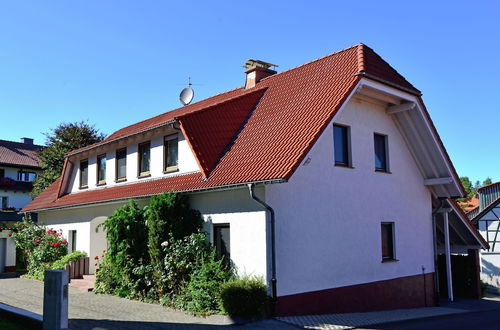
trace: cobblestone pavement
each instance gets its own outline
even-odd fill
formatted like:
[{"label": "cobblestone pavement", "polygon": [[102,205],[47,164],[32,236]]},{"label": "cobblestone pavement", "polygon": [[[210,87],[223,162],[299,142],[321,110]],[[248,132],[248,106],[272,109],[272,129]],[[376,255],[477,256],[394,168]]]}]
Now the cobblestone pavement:
[{"label": "cobblestone pavement", "polygon": [[[196,317],[158,305],[139,302],[107,295],[98,295],[91,293],[83,292],[69,288],[69,323],[70,329],[92,329],[96,330],[133,329],[141,330],[152,329],[198,329],[233,328],[231,320],[224,316]],[[9,305],[27,310],[42,315],[43,307],[43,283],[35,280],[20,278],[13,279],[0,279],[0,302]],[[266,320],[238,326],[239,329],[297,329],[296,326],[275,320]]]}]

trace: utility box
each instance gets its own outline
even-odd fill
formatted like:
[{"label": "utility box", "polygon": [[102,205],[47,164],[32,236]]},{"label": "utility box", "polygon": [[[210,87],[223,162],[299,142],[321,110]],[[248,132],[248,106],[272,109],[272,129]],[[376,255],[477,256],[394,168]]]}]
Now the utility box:
[{"label": "utility box", "polygon": [[68,328],[68,272],[65,270],[45,270],[44,287],[43,318],[43,330],[59,330]]}]

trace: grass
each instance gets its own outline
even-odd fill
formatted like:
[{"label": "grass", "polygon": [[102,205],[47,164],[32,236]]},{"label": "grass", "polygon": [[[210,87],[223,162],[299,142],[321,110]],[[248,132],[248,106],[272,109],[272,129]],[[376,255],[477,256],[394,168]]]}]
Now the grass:
[{"label": "grass", "polygon": [[5,330],[29,330],[29,328],[24,326],[25,325],[20,324],[17,322],[8,318],[4,315],[0,315],[0,329]]}]

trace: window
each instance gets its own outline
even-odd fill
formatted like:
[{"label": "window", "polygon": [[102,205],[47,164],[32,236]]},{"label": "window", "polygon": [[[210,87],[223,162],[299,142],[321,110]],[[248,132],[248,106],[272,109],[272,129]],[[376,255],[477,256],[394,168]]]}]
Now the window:
[{"label": "window", "polygon": [[68,237],[69,239],[69,251],[70,253],[76,251],[77,237],[77,231],[75,230],[70,230],[69,233]]},{"label": "window", "polygon": [[97,184],[100,185],[106,184],[106,154],[101,155],[97,156]]},{"label": "window", "polygon": [[116,151],[116,170],[115,168],[116,176],[116,181],[125,181],[126,179],[126,160],[127,152],[126,148],[123,148]]},{"label": "window", "polygon": [[174,135],[166,136],[164,139],[164,172],[170,172],[178,170],[178,135],[176,134]]},{"label": "window", "polygon": [[88,160],[82,160],[80,163],[80,188],[87,188],[88,186]]},{"label": "window", "polygon": [[36,173],[32,172],[28,172],[20,170],[19,172],[18,170],[17,181],[33,182],[36,177]]},{"label": "window", "polygon": [[8,197],[4,196],[2,197],[1,198],[1,209],[5,209],[8,208]]},{"label": "window", "polygon": [[150,141],[139,144],[138,151],[139,156],[138,163],[139,172],[138,175],[140,177],[149,176],[150,174]]},{"label": "window", "polygon": [[0,169],[0,178],[4,178],[5,176],[5,170],[4,169]]},{"label": "window", "polygon": [[229,263],[231,259],[230,258],[230,228],[229,224],[223,224],[221,225],[214,225],[213,230],[214,228],[214,243],[216,250],[216,252],[219,257],[224,259],[224,262]]},{"label": "window", "polygon": [[351,166],[350,155],[350,139],[349,135],[350,131],[349,127],[345,126],[337,125],[333,125],[334,129],[334,149],[335,165],[344,166]]},{"label": "window", "polygon": [[387,141],[387,137],[388,136],[374,133],[374,140],[375,162],[375,171],[389,172],[388,164]]},{"label": "window", "polygon": [[383,222],[381,225],[382,252],[382,261],[395,260],[394,245],[394,223],[390,222]]}]

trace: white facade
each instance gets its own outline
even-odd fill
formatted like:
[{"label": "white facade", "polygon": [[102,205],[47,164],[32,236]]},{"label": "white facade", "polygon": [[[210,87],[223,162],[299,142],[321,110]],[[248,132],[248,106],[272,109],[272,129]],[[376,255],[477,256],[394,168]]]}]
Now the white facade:
[{"label": "white facade", "polygon": [[[209,235],[209,239],[213,241],[212,230],[214,224],[229,224],[230,228],[231,241],[230,245],[231,258],[239,274],[257,275],[266,278],[267,274],[266,227],[266,214],[249,196],[248,190],[244,189],[192,194],[190,197],[191,201],[191,207],[200,211],[205,219],[204,229]],[[87,252],[92,261],[95,256],[101,256],[103,251],[107,249],[104,227],[98,227],[119,207],[125,202],[111,204],[50,211],[39,212],[39,222],[55,230],[61,229],[65,238],[69,239],[69,232],[76,229],[77,237],[76,250]],[[137,201],[139,207],[143,207],[149,199],[141,199]],[[94,263],[90,262],[90,272],[95,270]],[[259,189],[257,194],[263,194],[263,189]]]},{"label": "white facade", "polygon": [[[359,284],[418,274],[434,272],[431,197],[431,193],[423,184],[423,178],[400,132],[383,107],[357,99],[352,99],[328,126],[306,157],[306,162],[298,168],[288,183],[270,185],[266,186],[266,202],[276,211],[276,229],[278,296]],[[351,151],[353,168],[334,166],[333,123],[350,126]],[[386,134],[388,138],[390,173],[374,172],[374,133]],[[395,254],[397,261],[383,263],[381,252],[381,222],[394,222]]]},{"label": "white facade", "polygon": [[[111,186],[128,184],[136,182],[192,172],[199,170],[196,160],[181,132],[167,132],[158,129],[153,135],[139,139],[129,139],[127,144],[112,144],[89,154],[85,154],[72,156],[69,160],[73,165],[66,192],[71,193],[96,189],[103,189]],[[167,134],[178,134],[178,171],[170,173],[163,173],[163,167],[164,148],[163,139]],[[138,178],[138,144],[149,141],[151,142],[150,157],[150,177],[146,178]],[[126,170],[127,175],[125,182],[116,182],[115,166],[116,166],[115,160],[116,150],[127,147]],[[97,156],[106,154],[106,186],[97,186]],[[84,189],[80,189],[80,161],[88,158],[88,188]]]}]

